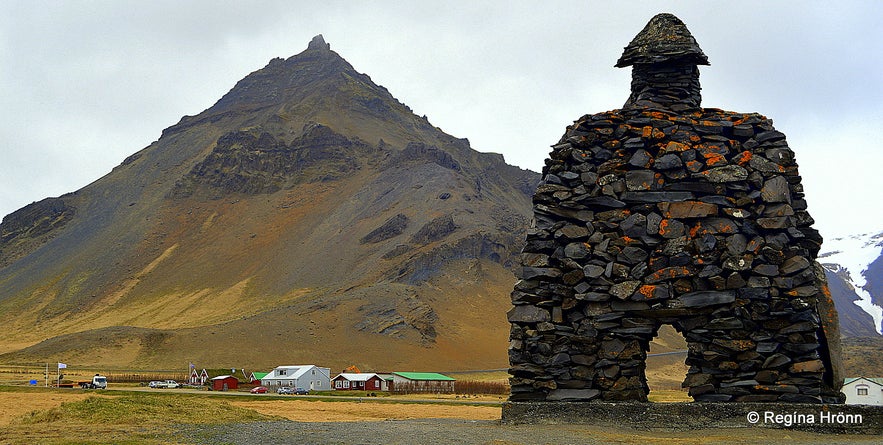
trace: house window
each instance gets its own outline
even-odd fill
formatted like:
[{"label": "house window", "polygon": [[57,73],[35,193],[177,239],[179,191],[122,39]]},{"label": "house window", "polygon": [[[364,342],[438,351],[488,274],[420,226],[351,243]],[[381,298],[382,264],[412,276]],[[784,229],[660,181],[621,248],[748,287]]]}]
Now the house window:
[{"label": "house window", "polygon": [[281,369],[278,371],[278,375],[282,376],[286,375],[286,371],[285,369]]},{"label": "house window", "polygon": [[857,387],[857,395],[860,396],[867,396],[868,394],[868,387],[866,386],[861,386]]}]

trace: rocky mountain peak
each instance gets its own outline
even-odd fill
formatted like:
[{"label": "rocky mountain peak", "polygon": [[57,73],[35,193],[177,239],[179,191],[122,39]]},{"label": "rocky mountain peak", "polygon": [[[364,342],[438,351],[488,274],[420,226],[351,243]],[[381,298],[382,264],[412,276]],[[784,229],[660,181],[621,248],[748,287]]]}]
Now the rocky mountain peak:
[{"label": "rocky mountain peak", "polygon": [[330,44],[326,43],[322,35],[323,34],[319,34],[314,37],[310,42],[307,49],[310,50],[330,50]]}]

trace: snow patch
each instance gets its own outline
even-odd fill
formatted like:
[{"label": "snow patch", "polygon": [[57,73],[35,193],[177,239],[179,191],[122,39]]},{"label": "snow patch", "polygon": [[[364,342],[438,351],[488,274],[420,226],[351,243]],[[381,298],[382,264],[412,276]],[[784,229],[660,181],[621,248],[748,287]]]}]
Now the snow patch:
[{"label": "snow patch", "polygon": [[870,264],[883,254],[883,232],[875,234],[864,234],[838,238],[824,241],[823,246],[823,252],[818,257],[818,261],[828,269],[845,277],[848,283],[852,285],[860,299],[853,302],[857,306],[869,314],[874,320],[876,333],[883,335],[883,308],[873,303],[871,295],[864,287],[868,282],[864,274]]}]

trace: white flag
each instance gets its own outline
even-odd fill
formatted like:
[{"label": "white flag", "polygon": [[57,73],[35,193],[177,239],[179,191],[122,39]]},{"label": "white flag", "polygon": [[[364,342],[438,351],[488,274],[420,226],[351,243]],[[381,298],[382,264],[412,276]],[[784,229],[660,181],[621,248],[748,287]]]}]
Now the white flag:
[{"label": "white flag", "polygon": [[58,365],[58,369],[64,369],[68,366],[64,363],[59,362]]}]

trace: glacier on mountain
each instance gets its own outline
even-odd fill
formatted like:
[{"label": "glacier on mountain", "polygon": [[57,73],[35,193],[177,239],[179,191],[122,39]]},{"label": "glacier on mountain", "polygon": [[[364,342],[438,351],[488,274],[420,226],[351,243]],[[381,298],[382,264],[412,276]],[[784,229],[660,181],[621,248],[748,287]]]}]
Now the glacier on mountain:
[{"label": "glacier on mountain", "polygon": [[872,296],[865,288],[867,281],[865,274],[870,264],[883,254],[883,231],[875,234],[864,234],[828,239],[824,241],[818,260],[825,268],[840,276],[853,287],[860,299],[852,302],[873,317],[876,333],[883,335],[883,308],[873,303]]}]

